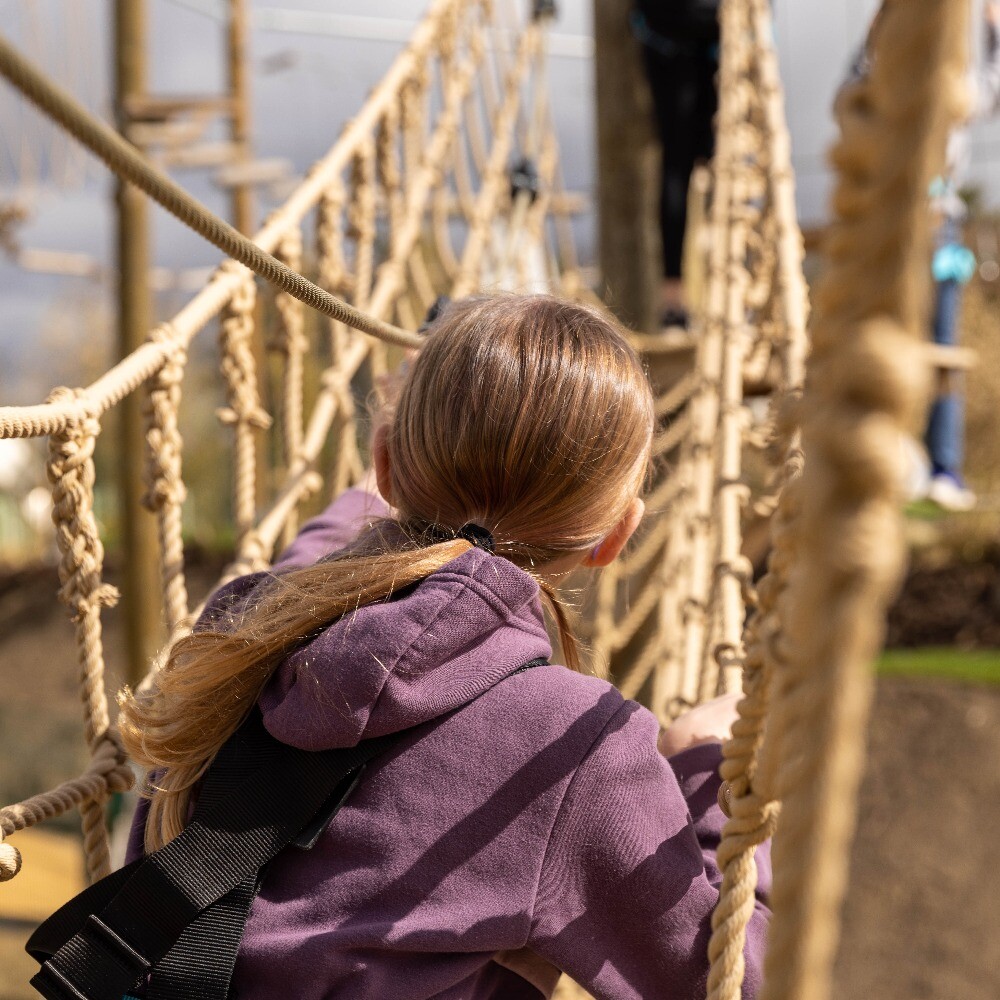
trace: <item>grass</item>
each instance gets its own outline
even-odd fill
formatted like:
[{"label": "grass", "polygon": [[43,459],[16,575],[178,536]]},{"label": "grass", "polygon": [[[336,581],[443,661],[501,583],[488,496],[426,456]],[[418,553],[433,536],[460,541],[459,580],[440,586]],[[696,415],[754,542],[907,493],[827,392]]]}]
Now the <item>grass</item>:
[{"label": "grass", "polygon": [[949,516],[949,512],[946,511],[936,503],[928,499],[921,499],[907,503],[904,509],[904,513],[909,518],[924,521],[939,521]]},{"label": "grass", "polygon": [[1000,684],[1000,650],[985,650],[965,651],[957,649],[925,647],[914,649],[895,649],[885,651],[878,662],[878,673],[884,676],[906,676],[936,678],[982,684]]}]

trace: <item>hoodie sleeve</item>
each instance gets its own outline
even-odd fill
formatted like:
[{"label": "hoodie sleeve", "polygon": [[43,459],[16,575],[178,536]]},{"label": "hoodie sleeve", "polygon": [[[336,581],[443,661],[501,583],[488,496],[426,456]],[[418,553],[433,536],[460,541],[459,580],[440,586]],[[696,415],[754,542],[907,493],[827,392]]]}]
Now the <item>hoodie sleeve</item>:
[{"label": "hoodie sleeve", "polygon": [[[715,801],[719,780],[713,771],[719,760],[719,745],[692,748],[667,761],[655,750],[658,726],[651,713],[627,701],[610,721],[576,771],[553,827],[541,871],[529,946],[590,991],[599,1000],[640,1000],[653,996],[669,996],[674,1000],[703,1000],[706,993],[711,914],[721,881],[714,854],[724,819]],[[747,932],[744,1000],[757,995],[769,911],[763,901],[770,880],[765,851],[758,900]]]},{"label": "hoodie sleeve", "polygon": [[277,571],[297,569],[308,566],[348,545],[366,525],[375,520],[389,516],[389,508],[379,496],[360,488],[352,488],[344,492],[321,513],[303,525],[295,539],[274,563],[273,569]]}]

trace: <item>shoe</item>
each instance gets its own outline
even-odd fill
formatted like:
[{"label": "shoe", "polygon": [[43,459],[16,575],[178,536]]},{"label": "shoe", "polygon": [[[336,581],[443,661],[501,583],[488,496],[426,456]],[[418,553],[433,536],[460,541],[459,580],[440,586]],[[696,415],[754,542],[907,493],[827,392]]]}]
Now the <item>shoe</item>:
[{"label": "shoe", "polygon": [[931,480],[927,494],[929,499],[945,510],[953,512],[965,512],[973,509],[976,504],[976,494],[964,486],[959,478],[951,473],[942,472],[934,475]]},{"label": "shoe", "polygon": [[902,485],[906,502],[916,502],[929,496],[932,473],[931,462],[922,444],[910,435],[900,434],[902,474]]}]

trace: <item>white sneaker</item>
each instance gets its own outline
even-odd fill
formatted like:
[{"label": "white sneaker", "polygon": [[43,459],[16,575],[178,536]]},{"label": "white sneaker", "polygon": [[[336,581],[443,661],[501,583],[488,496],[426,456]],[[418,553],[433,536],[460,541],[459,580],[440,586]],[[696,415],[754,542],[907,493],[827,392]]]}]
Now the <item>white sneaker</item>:
[{"label": "white sneaker", "polygon": [[964,512],[973,509],[976,503],[976,496],[974,492],[963,486],[952,476],[946,473],[940,473],[932,477],[927,494],[928,498],[942,508],[952,512]]},{"label": "white sneaker", "polygon": [[931,465],[930,460],[922,444],[910,435],[901,433],[900,440],[902,475],[902,485],[905,499],[909,502],[921,500],[928,497],[931,483]]}]

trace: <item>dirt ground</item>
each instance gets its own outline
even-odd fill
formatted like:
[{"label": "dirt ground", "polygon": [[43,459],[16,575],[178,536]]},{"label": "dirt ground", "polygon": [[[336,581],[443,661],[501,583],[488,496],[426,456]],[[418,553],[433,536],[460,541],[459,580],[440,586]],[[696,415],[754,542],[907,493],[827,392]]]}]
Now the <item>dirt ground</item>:
[{"label": "dirt ground", "polygon": [[973,562],[948,561],[938,565],[920,561],[910,569],[905,585],[889,616],[887,644],[892,647],[955,646],[963,649],[1000,647],[1000,550],[989,549]]},{"label": "dirt ground", "polygon": [[880,682],[875,706],[869,763],[860,798],[859,829],[853,855],[849,896],[833,996],[890,1000],[993,1000],[1000,996],[1000,867],[996,862],[996,824],[1000,816],[1000,690],[903,679]]},{"label": "dirt ground", "polygon": [[[1000,689],[884,677],[879,684],[872,725],[870,763],[860,799],[860,818],[834,996],[886,1000],[993,1000],[1000,995],[1000,868],[995,862],[996,829],[1000,827]],[[34,571],[0,580],[0,666],[5,686],[0,711],[0,801],[9,802],[54,784],[82,765],[81,730],[72,635],[63,609],[54,599],[54,571]],[[890,633],[897,644],[1000,645],[1000,559],[968,569],[916,570],[893,614]],[[20,951],[41,897],[30,890],[31,907],[0,886],[0,1000],[24,1000],[35,995],[24,983],[31,964]],[[67,894],[80,876],[62,852],[44,889],[45,897]],[[121,641],[118,611],[108,613],[107,646],[112,691],[120,680]],[[206,587],[217,567],[202,564],[195,574],[196,586]]]}]

